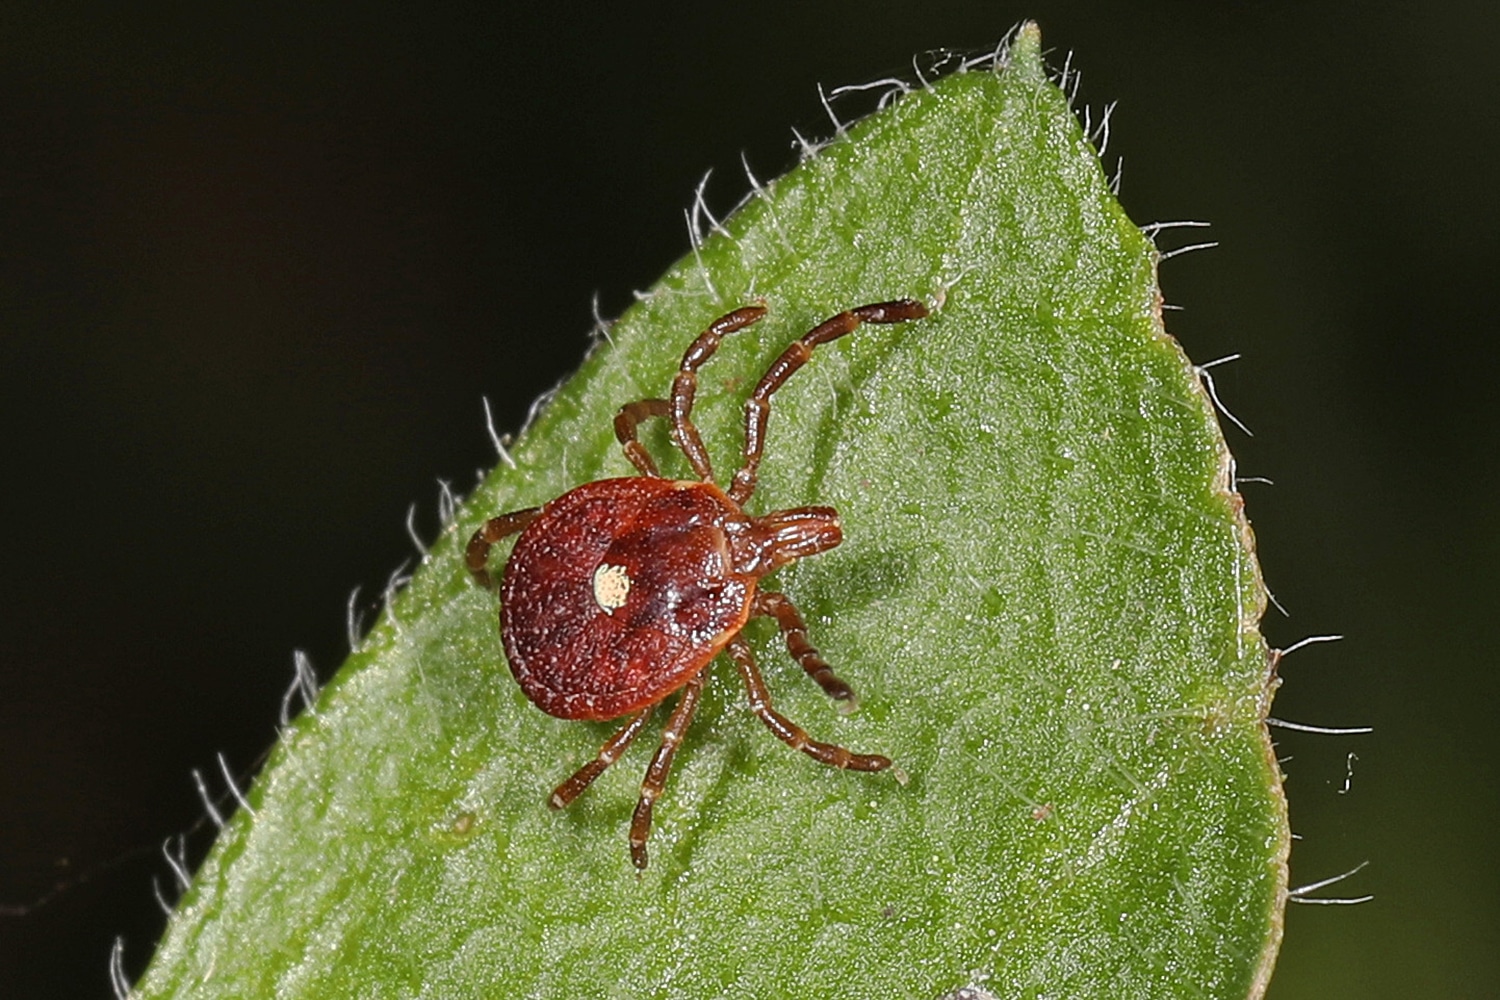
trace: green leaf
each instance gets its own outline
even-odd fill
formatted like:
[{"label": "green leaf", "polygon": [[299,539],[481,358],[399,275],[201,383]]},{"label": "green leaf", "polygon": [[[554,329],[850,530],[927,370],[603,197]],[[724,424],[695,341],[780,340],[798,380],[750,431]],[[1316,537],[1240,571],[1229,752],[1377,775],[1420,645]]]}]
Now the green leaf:
[{"label": "green leaf", "polygon": [[[1006,997],[1242,997],[1263,991],[1279,939],[1288,837],[1280,777],[1263,722],[1276,679],[1257,625],[1265,599],[1224,442],[1195,370],[1161,326],[1153,247],[1111,197],[1096,156],[1041,62],[1036,28],[1025,26],[999,68],[962,72],[911,93],[841,136],[741,209],[622,318],[474,496],[315,706],[289,727],[249,799],[205,861],[138,990],[145,997],[938,997],[969,985]],[[496,632],[496,599],[470,582],[460,553],[485,517],[545,501],[586,480],[632,472],[612,437],[611,418],[622,402],[665,393],[685,344],[718,313],[760,297],[768,318],[731,337],[700,377],[698,421],[724,481],[740,449],[742,398],[772,357],[821,318],[850,306],[901,295],[937,305],[930,319],[863,329],[819,352],[776,398],[756,512],[817,502],[842,511],[846,543],[782,571],[774,584],[801,604],[815,643],[861,695],[862,711],[844,717],[801,672],[763,620],[748,630],[779,708],[818,737],[895,758],[911,780],[825,769],[772,738],[749,711],[733,670],[718,662],[657,814],[651,868],[639,876],[628,861],[625,830],[659,723],[567,811],[544,808],[551,787],[592,755],[613,726],[553,720],[526,702],[505,667]],[[669,447],[659,420],[643,438],[658,456]]]}]

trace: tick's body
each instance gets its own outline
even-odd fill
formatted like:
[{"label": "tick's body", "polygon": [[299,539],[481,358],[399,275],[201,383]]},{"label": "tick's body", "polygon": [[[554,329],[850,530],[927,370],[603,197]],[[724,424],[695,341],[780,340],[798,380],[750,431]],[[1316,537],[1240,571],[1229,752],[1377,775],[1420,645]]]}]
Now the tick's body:
[{"label": "tick's body", "polygon": [[[552,807],[564,807],[620,755],[642,728],[655,705],[675,691],[682,691],[645,780],[630,832],[632,860],[644,869],[652,806],[698,701],[703,669],[726,648],[740,669],[752,709],[781,740],[831,766],[875,772],[890,767],[890,759],[819,742],[775,711],[741,630],[752,615],[775,617],[792,655],[833,698],[852,705],[853,692],[819,656],[794,605],[783,595],[758,589],[759,579],[794,560],[835,547],[842,538],[837,512],[827,507],[793,508],[754,518],[742,509],[755,487],[771,396],[819,345],[850,332],[864,322],[889,323],[927,315],[921,302],[901,300],[856,308],[829,319],[789,347],[765,373],[747,403],[745,460],[726,493],[714,485],[708,457],[690,417],[698,369],[713,353],[723,336],[758,320],[766,310],[749,306],[722,317],[690,345],[673,385],[672,400],[650,399],[622,406],[615,423],[617,435],[641,476],[589,482],[542,506],[493,518],[476,533],[468,545],[468,568],[488,586],[487,556],[494,542],[520,531],[501,581],[501,633],[508,661],[527,698],[549,714],[566,719],[629,719],[592,760],[554,791]],[[672,437],[702,481],[663,479],[635,434],[637,422],[654,415],[672,418]]]},{"label": "tick's body", "polygon": [[749,619],[759,577],[784,561],[790,546],[805,554],[834,546],[842,539],[836,513],[829,508],[804,509],[799,520],[780,515],[758,521],[747,516],[713,484],[641,476],[590,482],[545,505],[516,542],[502,582],[502,633],[508,661],[528,698],[549,714],[566,719],[612,719],[660,701],[705,667]]}]

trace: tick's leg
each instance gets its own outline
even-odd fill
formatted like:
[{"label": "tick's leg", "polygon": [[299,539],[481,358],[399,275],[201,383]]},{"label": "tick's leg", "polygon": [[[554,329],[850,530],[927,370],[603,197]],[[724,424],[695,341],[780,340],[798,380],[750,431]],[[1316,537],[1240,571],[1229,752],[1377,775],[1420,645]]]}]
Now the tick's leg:
[{"label": "tick's leg", "polygon": [[639,869],[645,869],[648,864],[646,845],[652,821],[653,803],[662,791],[678,746],[694,715],[703,685],[703,675],[701,671],[683,687],[677,704],[663,732],[660,745],[643,781],[639,799],[632,818],[629,836],[630,851],[633,864]]},{"label": "tick's leg", "polygon": [[853,688],[836,676],[833,670],[808,640],[806,624],[792,601],[781,593],[760,591],[754,600],[752,614],[770,616],[775,619],[785,640],[789,654],[798,662],[809,676],[831,697],[840,703],[841,711],[850,712],[857,707]]},{"label": "tick's leg", "polygon": [[671,414],[670,404],[667,400],[652,398],[627,404],[621,407],[614,420],[615,433],[626,455],[642,474],[654,477],[660,476],[655,462],[637,438],[636,429],[640,422],[651,417],[665,417]]},{"label": "tick's leg", "polygon": [[694,340],[683,356],[678,373],[673,382],[670,404],[674,439],[699,477],[706,482],[712,481],[711,465],[700,436],[690,417],[697,386],[696,372],[714,353],[725,336],[759,320],[767,312],[763,306],[746,306],[729,313],[716,320]]},{"label": "tick's leg", "polygon": [[548,803],[551,809],[563,809],[580,794],[621,755],[641,731],[654,709],[654,705],[641,710],[633,716],[603,744],[595,758],[577,771],[553,791]]},{"label": "tick's leg", "polygon": [[891,323],[925,317],[929,312],[923,303],[909,298],[867,305],[838,314],[826,320],[788,347],[767,370],[747,401],[745,411],[745,437],[743,465],[734,475],[728,494],[737,504],[744,505],[755,489],[770,409],[770,398],[809,358],[816,347],[848,334],[864,323]]},{"label": "tick's leg", "polygon": [[522,530],[539,515],[541,507],[524,509],[499,516],[489,520],[471,537],[466,550],[466,561],[468,569],[480,585],[489,588],[494,584],[487,568],[488,556],[493,545],[508,536]]},{"label": "tick's leg", "polygon": [[882,755],[856,754],[843,747],[814,740],[802,729],[774,710],[767,689],[755,663],[749,644],[742,636],[738,635],[728,642],[728,651],[736,663],[746,687],[751,708],[772,733],[790,746],[829,766],[866,772],[881,771],[891,767],[893,761]]}]

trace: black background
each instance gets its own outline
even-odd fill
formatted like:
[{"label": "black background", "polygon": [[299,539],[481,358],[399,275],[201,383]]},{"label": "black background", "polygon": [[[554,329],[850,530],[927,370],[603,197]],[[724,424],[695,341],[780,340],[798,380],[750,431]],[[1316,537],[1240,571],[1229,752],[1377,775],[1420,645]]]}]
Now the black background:
[{"label": "black background", "polygon": [[412,549],[403,522],[414,500],[418,533],[433,535],[439,476],[464,491],[493,459],[479,399],[489,396],[501,429],[518,427],[531,400],[576,365],[587,343],[593,296],[613,316],[688,247],[681,212],[709,167],[709,205],[724,210],[742,194],[741,151],[764,178],[795,162],[790,129],[828,133],[816,88],[904,73],[914,51],[988,48],[1021,17],[1039,19],[1054,67],[1072,50],[1088,105],[1119,101],[1107,163],[1125,154],[1122,201],[1136,221],[1208,219],[1220,247],[1163,264],[1169,326],[1199,362],[1242,351],[1243,360],[1214,369],[1221,395],[1257,436],[1227,430],[1243,473],[1277,481],[1244,486],[1269,582],[1291,614],[1267,618],[1268,638],[1283,646],[1313,632],[1349,635],[1289,657],[1276,715],[1308,723],[1376,725],[1370,737],[1280,733],[1296,830],[1294,885],[1372,863],[1330,894],[1376,894],[1362,907],[1293,907],[1272,998],[1497,995],[1496,662],[1495,297],[1500,189],[1495,183],[1500,15],[1490,4],[861,3],[530,9],[309,6],[0,6],[0,820],[0,902],[27,912],[0,917],[0,995],[105,997],[110,942],[124,935],[128,971],[138,974],[162,925],[150,879],[174,890],[159,844],[203,819],[190,770],[249,769],[270,741],[297,647],[327,676],[342,659],[349,588],[373,598]]}]

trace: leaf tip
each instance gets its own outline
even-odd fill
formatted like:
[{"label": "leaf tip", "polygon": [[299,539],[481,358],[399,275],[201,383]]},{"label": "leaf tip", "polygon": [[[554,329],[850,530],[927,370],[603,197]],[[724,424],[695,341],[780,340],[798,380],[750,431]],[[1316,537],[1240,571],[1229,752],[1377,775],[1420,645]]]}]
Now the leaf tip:
[{"label": "leaf tip", "polygon": [[1023,22],[1016,28],[1009,53],[1008,64],[1011,68],[1024,68],[1026,72],[1044,76],[1041,54],[1041,29],[1036,21],[1028,20]]}]

